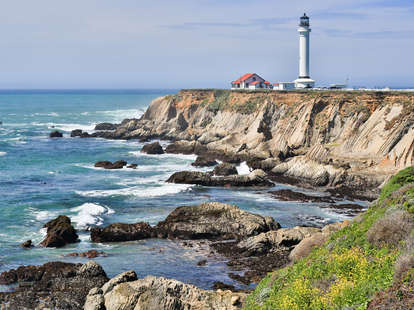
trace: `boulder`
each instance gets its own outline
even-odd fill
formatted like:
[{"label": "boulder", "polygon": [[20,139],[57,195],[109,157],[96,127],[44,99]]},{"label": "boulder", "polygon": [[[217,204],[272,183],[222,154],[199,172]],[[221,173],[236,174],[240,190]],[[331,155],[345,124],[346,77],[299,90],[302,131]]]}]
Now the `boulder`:
[{"label": "boulder", "polygon": [[127,241],[140,240],[150,238],[155,235],[155,230],[147,223],[141,222],[139,223],[131,224],[119,223],[115,223],[108,226],[104,228],[93,228],[91,231],[91,238],[92,242],[116,242]]},{"label": "boulder", "polygon": [[78,241],[78,236],[75,229],[71,224],[70,218],[66,216],[60,216],[55,219],[50,221],[42,227],[47,228],[47,235],[45,239],[40,243],[44,247],[62,247],[70,243],[74,243]]},{"label": "boulder", "polygon": [[276,250],[281,247],[285,247],[289,248],[301,242],[305,238],[309,237],[312,235],[321,231],[320,229],[311,227],[300,227],[299,226],[292,228],[283,228],[276,230],[271,231],[257,235],[241,241],[237,245],[238,248],[242,249],[244,254],[248,256],[255,255],[262,255],[272,251]]},{"label": "boulder", "polygon": [[84,132],[80,129],[76,129],[71,131],[71,135],[69,136],[74,137],[81,137],[83,133]]},{"label": "boulder", "polygon": [[24,266],[4,272],[0,276],[0,284],[7,285],[13,284],[17,285],[13,292],[0,293],[0,305],[7,305],[5,309],[65,309],[69,310],[82,309],[89,291],[95,287],[101,287],[108,279],[102,267],[92,260],[83,265],[59,262],[50,262],[40,266]]},{"label": "boulder", "polygon": [[104,122],[106,123],[100,123],[96,125],[94,130],[100,130],[98,131],[105,130],[116,130],[118,126],[118,125],[110,123]]},{"label": "boulder", "polygon": [[144,145],[142,149],[141,148],[141,152],[149,154],[164,154],[164,151],[162,147],[159,143],[160,142],[155,142],[153,143]]},{"label": "boulder", "polygon": [[304,257],[308,256],[314,247],[318,247],[323,245],[327,241],[328,241],[332,233],[336,232],[343,228],[344,228],[350,224],[350,221],[347,220],[341,223],[335,223],[327,225],[319,232],[313,234],[305,238],[298,244],[295,247],[290,254],[288,258],[292,261],[295,261]]},{"label": "boulder", "polygon": [[59,138],[63,137],[63,134],[61,132],[57,131],[52,131],[49,135],[50,138]]},{"label": "boulder", "polygon": [[127,168],[132,169],[136,169],[138,165],[136,164],[129,164],[127,167]]},{"label": "boulder", "polygon": [[231,239],[236,238],[238,239],[248,237],[280,227],[278,223],[272,219],[267,218],[241,210],[237,206],[214,202],[210,202],[195,206],[186,206],[177,208],[163,221],[158,223],[156,227],[158,234],[168,238],[191,239]]},{"label": "boulder", "polygon": [[213,173],[214,175],[218,176],[222,176],[237,175],[238,173],[236,166],[236,165],[229,163],[222,163],[220,164],[214,168]]},{"label": "boulder", "polygon": [[203,145],[196,141],[192,142],[186,141],[177,141],[168,145],[165,150],[166,153],[179,154],[202,154],[206,152],[207,152],[207,148]]},{"label": "boulder", "polygon": [[280,160],[277,158],[269,158],[264,160],[260,159],[252,159],[247,161],[247,164],[250,168],[255,169],[260,169],[265,171],[269,171],[273,169],[276,165],[280,164]]},{"label": "boulder", "polygon": [[121,160],[113,163],[109,161],[100,161],[96,162],[94,166],[96,167],[100,167],[106,169],[121,169],[128,164],[126,163],[128,162]]},{"label": "boulder", "polygon": [[28,240],[19,245],[22,247],[25,248],[29,248],[33,247],[32,240]]},{"label": "boulder", "polygon": [[102,290],[94,289],[89,293],[84,310],[101,309],[111,310],[120,309],[128,310],[141,309],[154,309],[175,310],[198,309],[211,309],[230,310],[241,309],[245,304],[247,294],[243,293],[234,293],[228,290],[223,291],[221,290],[204,290],[188,284],[175,280],[161,277],[147,276],[146,278],[135,280],[125,279],[124,282],[118,283],[105,293]]},{"label": "boulder", "polygon": [[196,159],[196,161],[191,164],[192,166],[199,167],[209,167],[217,165],[218,163],[215,159],[207,156],[199,155]]},{"label": "boulder", "polygon": [[254,186],[263,187],[272,186],[274,185],[271,181],[267,180],[266,175],[262,170],[256,170],[247,175],[213,176],[209,173],[200,172],[196,171],[184,171],[175,173],[166,181],[170,183],[185,184],[193,184],[205,186],[224,186],[245,187],[249,187]]}]

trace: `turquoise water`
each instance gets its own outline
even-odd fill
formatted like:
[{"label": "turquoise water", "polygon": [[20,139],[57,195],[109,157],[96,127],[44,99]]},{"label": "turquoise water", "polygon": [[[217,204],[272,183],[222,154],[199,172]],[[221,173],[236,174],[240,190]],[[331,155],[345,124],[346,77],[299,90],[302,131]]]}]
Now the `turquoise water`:
[{"label": "turquoise water", "polygon": [[[180,243],[166,240],[147,240],[136,242],[109,244],[92,244],[87,229],[92,226],[104,226],[114,222],[133,222],[145,221],[154,224],[163,219],[177,206],[212,201],[218,201],[235,204],[248,211],[272,216],[285,227],[308,224],[320,225],[346,218],[312,203],[279,202],[264,191],[241,189],[237,190],[170,184],[163,182],[174,172],[187,169],[195,169],[190,165],[196,157],[191,155],[147,155],[139,153],[143,144],[136,141],[115,141],[99,139],[70,138],[70,131],[74,129],[93,130],[95,124],[101,122],[119,122],[126,118],[139,117],[154,98],[173,92],[169,90],[139,91],[0,91],[0,157],[0,272],[22,265],[43,263],[50,261],[86,262],[86,259],[62,257],[66,253],[98,249],[106,252],[109,256],[96,259],[105,269],[109,277],[134,268],[139,276],[152,275],[170,277],[208,289],[217,280],[235,284],[228,277],[224,259],[211,259],[207,248],[190,249],[182,247]],[[19,247],[19,243],[31,239],[38,245],[46,234],[42,227],[48,221],[62,214],[69,216],[80,233],[81,242],[60,249],[36,248],[28,250]],[[106,170],[94,168],[94,163],[101,160],[122,160],[138,164],[138,169]],[[64,139],[50,139],[47,134],[56,129],[64,132]],[[197,267],[196,262],[206,258],[209,263],[204,267]],[[247,167],[243,163],[239,168],[240,173],[247,173]],[[286,187],[278,184],[275,189]]]}]

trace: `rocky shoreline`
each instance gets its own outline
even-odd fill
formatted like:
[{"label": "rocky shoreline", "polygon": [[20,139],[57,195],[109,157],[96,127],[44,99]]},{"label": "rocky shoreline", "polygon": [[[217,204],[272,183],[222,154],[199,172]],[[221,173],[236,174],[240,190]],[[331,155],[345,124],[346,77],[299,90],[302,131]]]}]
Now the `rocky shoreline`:
[{"label": "rocky shoreline", "polygon": [[[210,252],[228,258],[227,264],[231,271],[229,277],[246,285],[257,283],[269,272],[287,265],[292,261],[308,254],[312,248],[325,242],[330,234],[347,224],[332,224],[323,228],[305,227],[283,228],[271,217],[265,217],[241,210],[237,206],[215,202],[198,205],[178,207],[163,221],[154,226],[144,223],[115,223],[103,228],[93,228],[90,233],[92,242],[120,242],[153,238],[167,238],[172,240],[183,241],[183,245],[192,247],[199,243],[210,247]],[[85,302],[84,309],[133,309],[137,304],[150,310],[155,299],[165,306],[161,309],[184,309],[188,306],[206,308],[208,304],[213,309],[238,309],[243,305],[247,295],[224,283],[218,282],[213,286],[221,288],[206,291],[174,280],[149,276],[139,280],[133,271],[118,276],[109,281],[101,266],[92,261],[84,265],[54,262],[39,266],[25,266],[0,274],[0,285],[15,285],[11,292],[0,294],[0,304],[8,304],[12,309],[29,308],[43,309],[53,307],[61,309],[82,309]],[[57,230],[61,241],[57,245],[61,246],[70,241],[75,241],[76,233],[66,216],[60,216],[44,225],[50,228],[45,240],[55,239]],[[105,253],[92,252],[79,254],[94,257]],[[76,294],[76,299],[71,303],[72,294]],[[175,291],[173,295],[169,293],[173,286]],[[207,262],[200,261],[200,267]],[[77,252],[69,256],[78,256]]]}]

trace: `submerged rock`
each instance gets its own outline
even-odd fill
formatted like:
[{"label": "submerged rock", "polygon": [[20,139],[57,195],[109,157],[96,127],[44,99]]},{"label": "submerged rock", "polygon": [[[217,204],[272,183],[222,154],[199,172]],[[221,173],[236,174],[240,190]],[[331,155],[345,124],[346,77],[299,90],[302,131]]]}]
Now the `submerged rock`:
[{"label": "submerged rock", "polygon": [[234,293],[228,290],[224,291],[203,290],[192,285],[186,284],[173,279],[168,279],[161,277],[148,276],[142,279],[135,280],[134,277],[127,277],[122,274],[116,277],[117,281],[109,285],[105,284],[101,289],[92,289],[87,297],[84,310],[101,309],[111,310],[120,309],[128,310],[139,309],[153,309],[176,310],[199,309],[213,309],[228,310],[241,309],[245,303],[247,294],[243,293]]},{"label": "submerged rock", "polygon": [[44,247],[62,247],[70,243],[74,243],[78,241],[78,236],[75,229],[71,224],[70,218],[66,216],[60,216],[55,219],[50,221],[42,227],[47,228],[47,235],[45,239],[40,243]]},{"label": "submerged rock", "polygon": [[224,186],[245,187],[258,186],[262,187],[273,186],[274,184],[268,180],[267,181],[266,174],[261,170],[255,170],[248,175],[213,176],[209,173],[200,172],[194,171],[184,171],[175,173],[166,181],[170,183],[185,184],[193,184],[205,186]]},{"label": "submerged rock", "polygon": [[149,154],[155,154],[157,155],[164,154],[164,151],[162,147],[159,143],[160,142],[155,142],[153,143],[144,145],[141,151],[141,152]]},{"label": "submerged rock", "polygon": [[50,138],[59,138],[63,137],[63,134],[61,132],[57,131],[52,131],[49,135]]},{"label": "submerged rock", "polygon": [[274,196],[280,200],[285,201],[291,201],[310,202],[321,202],[332,203],[336,202],[330,197],[328,196],[315,196],[304,194],[300,192],[293,191],[289,189],[281,189],[283,190],[273,191],[268,192],[273,196]]},{"label": "submerged rock", "polygon": [[65,255],[65,257],[86,257],[90,259],[95,258],[100,256],[105,257],[108,255],[106,253],[102,251],[100,252],[96,250],[90,250],[88,251],[79,253],[75,252]]},{"label": "submerged rock", "polygon": [[0,293],[0,308],[5,307],[4,309],[57,309],[78,310],[82,309],[89,291],[95,287],[101,287],[108,279],[103,268],[94,261],[90,261],[84,265],[59,262],[50,262],[40,266],[24,266],[4,272],[0,276],[0,284],[6,285],[17,284],[13,292]]}]

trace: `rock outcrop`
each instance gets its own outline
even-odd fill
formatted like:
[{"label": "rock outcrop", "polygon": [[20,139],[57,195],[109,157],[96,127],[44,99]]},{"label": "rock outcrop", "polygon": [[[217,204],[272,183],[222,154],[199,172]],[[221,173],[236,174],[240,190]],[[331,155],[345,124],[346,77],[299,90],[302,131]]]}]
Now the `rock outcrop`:
[{"label": "rock outcrop", "polygon": [[279,228],[281,226],[270,217],[266,217],[240,210],[237,206],[214,202],[194,206],[185,206],[176,208],[165,220],[152,227],[147,223],[137,223],[133,224],[117,223],[112,224],[104,228],[93,228],[91,231],[91,240],[94,242],[115,242],[139,240],[156,237],[160,238],[183,239],[198,239],[221,240],[237,238],[237,239],[244,238]]},{"label": "rock outcrop", "polygon": [[94,130],[98,131],[107,130],[116,130],[118,126],[117,124],[107,123],[100,123],[96,125]]},{"label": "rock outcrop", "polygon": [[125,310],[148,309],[180,310],[195,309],[230,310],[241,309],[245,302],[247,295],[243,293],[236,293],[226,290],[209,291],[198,288],[192,285],[186,284],[176,280],[160,277],[148,276],[142,279],[137,279],[135,272],[131,271],[120,275],[111,280],[100,288],[95,288],[90,291],[84,307],[85,310],[94,310],[101,309],[110,310],[121,309]]},{"label": "rock outcrop", "polygon": [[[345,186],[353,188],[357,192],[367,192],[371,189],[378,193],[377,189],[390,175],[403,168],[414,164],[414,94],[399,92],[348,92],[334,91],[248,93],[244,92],[218,90],[182,90],[177,94],[155,99],[140,119],[125,119],[116,130],[98,133],[97,136],[113,139],[138,139],[147,137],[169,139],[177,142],[167,148],[167,152],[192,153],[198,154],[213,153],[235,160],[252,160],[252,167],[272,171],[276,175],[293,178],[301,182],[317,186]],[[265,163],[259,160],[274,159]]]},{"label": "rock outcrop", "polygon": [[71,224],[70,218],[66,216],[60,216],[55,219],[50,221],[44,225],[44,228],[47,228],[47,235],[45,239],[40,243],[44,247],[62,247],[70,243],[74,243],[78,241],[78,236],[74,228]]},{"label": "rock outcrop", "polygon": [[214,175],[219,176],[224,176],[237,175],[238,173],[237,169],[235,165],[230,163],[222,163],[220,164],[214,168],[213,173]]},{"label": "rock outcrop", "polygon": [[123,160],[119,160],[119,161],[112,162],[108,161],[100,161],[95,163],[94,167],[97,167],[107,169],[121,169],[126,166],[127,166],[127,162]]},{"label": "rock outcrop", "polygon": [[149,144],[145,144],[141,150],[141,152],[149,154],[157,155],[164,154],[164,151],[162,147],[159,143],[160,142],[156,142]]},{"label": "rock outcrop", "polygon": [[47,263],[41,266],[24,266],[5,272],[0,275],[0,284],[5,285],[17,285],[12,292],[0,292],[0,309],[58,309],[79,310],[83,309],[86,297],[91,289],[95,287],[101,287],[108,279],[102,267],[93,261],[90,261],[83,265],[58,262],[53,262]]},{"label": "rock outcrop", "polygon": [[256,235],[260,233],[279,228],[281,226],[270,217],[264,217],[241,210],[236,206],[215,202],[210,203],[204,203],[198,206],[182,207],[177,208],[163,221],[158,223],[156,227],[160,233],[171,238],[188,239],[238,239]]},{"label": "rock outcrop", "polygon": [[170,183],[185,184],[191,184],[207,186],[222,186],[245,187],[250,187],[254,186],[261,187],[267,187],[275,185],[266,178],[266,174],[261,170],[254,170],[248,175],[239,175],[219,176],[215,176],[210,173],[207,173],[195,171],[184,171],[175,173],[166,181]]},{"label": "rock outcrop", "polygon": [[202,156],[202,155],[197,157],[195,162],[191,164],[192,166],[199,167],[211,167],[216,165],[219,163],[213,158],[211,158],[207,156]]},{"label": "rock outcrop", "polygon": [[141,222],[142,223],[129,224],[121,223],[117,223],[111,224],[104,228],[93,228],[91,231],[91,240],[94,242],[112,242],[129,241],[145,239],[150,238],[155,236],[155,231],[149,224]]}]

